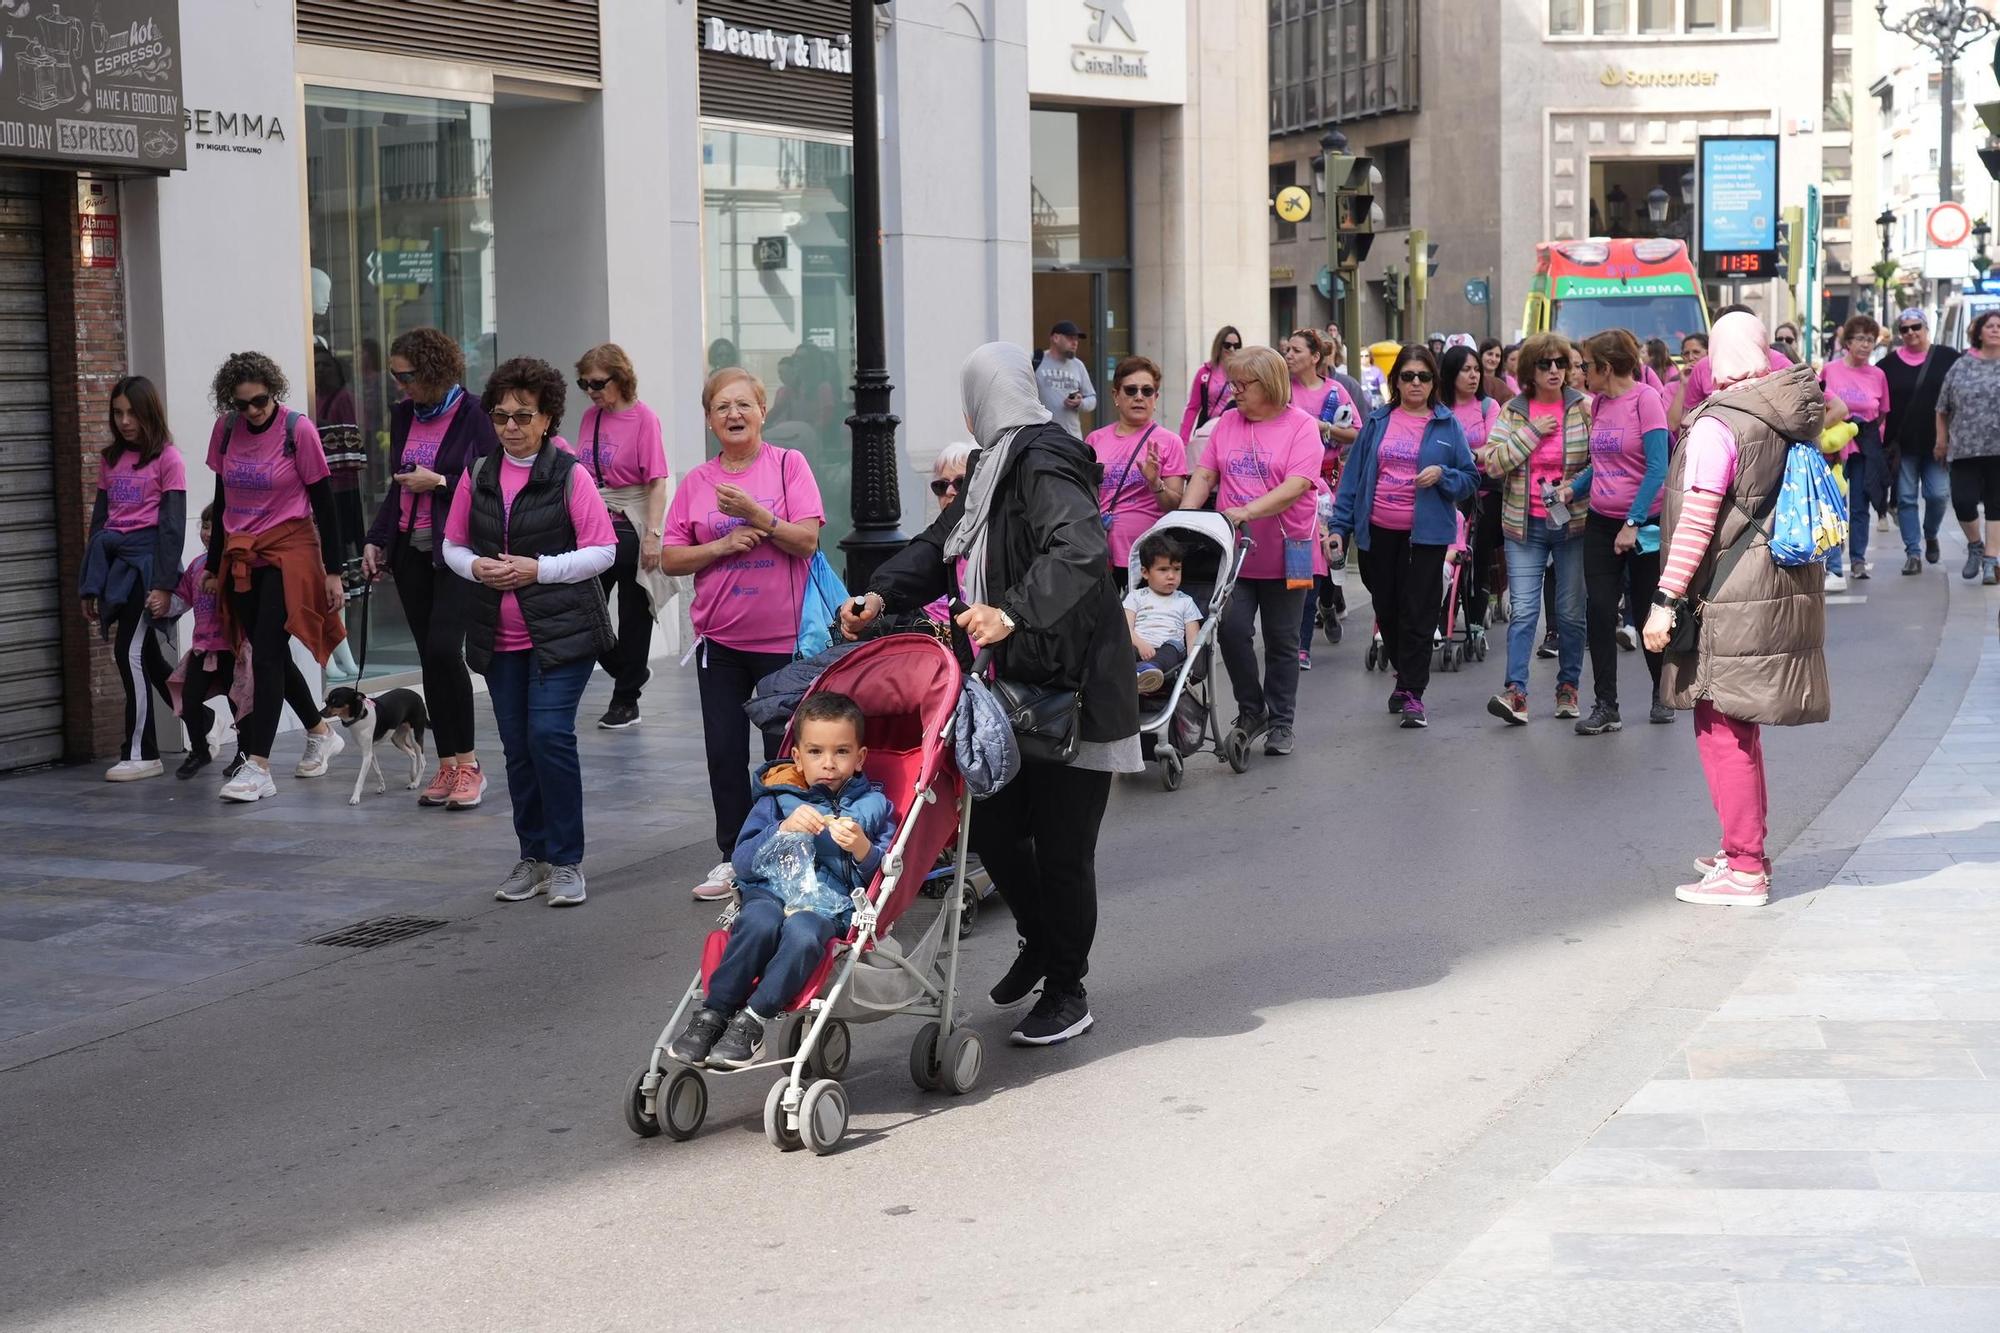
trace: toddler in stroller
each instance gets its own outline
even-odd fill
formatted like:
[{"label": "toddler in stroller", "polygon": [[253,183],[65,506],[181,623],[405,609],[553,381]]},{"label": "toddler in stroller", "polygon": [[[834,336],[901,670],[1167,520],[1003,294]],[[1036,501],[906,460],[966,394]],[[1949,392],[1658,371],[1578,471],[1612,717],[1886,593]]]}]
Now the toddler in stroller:
[{"label": "toddler in stroller", "polygon": [[807,695],[794,717],[795,745],[790,759],[770,763],[760,775],[760,792],[736,844],[732,858],[741,900],[723,955],[710,977],[703,1004],[670,1049],[684,1063],[742,1069],[758,1060],[765,1030],[820,964],[829,941],[846,928],[853,912],[852,892],[872,880],[894,823],[894,810],[882,788],[863,775],[865,718],[858,704],[844,695],[830,692]]},{"label": "toddler in stroller", "polygon": [[1202,617],[1199,605],[1181,588],[1185,552],[1171,536],[1156,532],[1143,537],[1136,552],[1144,583],[1128,592],[1123,605],[1137,658],[1138,688],[1141,695],[1156,695],[1189,658],[1199,638]]}]

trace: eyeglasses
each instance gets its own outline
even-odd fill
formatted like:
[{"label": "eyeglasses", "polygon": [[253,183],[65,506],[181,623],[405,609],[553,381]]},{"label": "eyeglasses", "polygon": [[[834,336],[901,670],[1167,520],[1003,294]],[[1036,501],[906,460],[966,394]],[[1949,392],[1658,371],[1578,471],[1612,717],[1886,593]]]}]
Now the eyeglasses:
[{"label": "eyeglasses", "polygon": [[1914,323],[1909,324],[1901,324],[1896,327],[1896,332],[1900,335],[1907,335],[1920,332],[1924,329],[1925,325]]},{"label": "eyeglasses", "polygon": [[1554,370],[1561,370],[1565,371],[1569,368],[1567,358],[1541,358],[1534,363],[1535,370],[1539,372]]},{"label": "eyeglasses", "polygon": [[610,377],[588,378],[580,377],[575,381],[578,387],[587,392],[600,392],[613,382]]},{"label": "eyeglasses", "polygon": [[248,398],[232,397],[232,401],[236,409],[240,412],[261,411],[269,407],[273,400],[272,395],[266,392]]},{"label": "eyeglasses", "polygon": [[1400,383],[1411,384],[1430,384],[1433,380],[1432,372],[1421,370],[1406,370],[1399,373],[1397,378]]},{"label": "eyeglasses", "polygon": [[1258,383],[1254,380],[1232,380],[1228,381],[1229,388],[1236,396],[1241,397]]},{"label": "eyeglasses", "polygon": [[958,487],[960,478],[935,478],[930,483],[930,489],[933,495],[939,498],[943,498]]},{"label": "eyeglasses", "polygon": [[414,370],[404,371],[396,371],[392,369],[389,374],[398,385],[407,385],[418,377]]},{"label": "eyeglasses", "polygon": [[504,429],[510,424],[525,430],[538,414],[536,410],[522,410],[511,412],[501,409],[494,409],[488,414],[496,429]]},{"label": "eyeglasses", "polygon": [[1150,399],[1156,395],[1157,387],[1149,384],[1129,384],[1120,386],[1119,392],[1128,396]]},{"label": "eyeglasses", "polygon": [[1239,339],[1238,341],[1226,341],[1221,345],[1225,351],[1240,351],[1243,345]]}]

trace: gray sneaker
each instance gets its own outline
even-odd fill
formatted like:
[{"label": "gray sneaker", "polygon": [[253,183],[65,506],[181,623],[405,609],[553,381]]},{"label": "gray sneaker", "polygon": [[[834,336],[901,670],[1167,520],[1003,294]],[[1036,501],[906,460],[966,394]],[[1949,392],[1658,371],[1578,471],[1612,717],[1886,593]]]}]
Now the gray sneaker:
[{"label": "gray sneaker", "polygon": [[1264,753],[1268,756],[1282,756],[1292,754],[1294,746],[1293,728],[1279,724],[1271,726],[1265,738]]},{"label": "gray sneaker", "polygon": [[584,903],[586,895],[586,880],[578,865],[555,865],[550,867],[547,884],[550,907],[565,907]]},{"label": "gray sneaker", "polygon": [[1656,701],[1651,705],[1649,720],[1651,724],[1661,725],[1672,724],[1675,720],[1675,711],[1664,703]]},{"label": "gray sneaker", "polygon": [[1966,562],[1962,570],[1962,578],[1969,580],[1981,579],[1983,573],[1985,560],[1983,542],[1969,542],[1968,546]]},{"label": "gray sneaker", "polygon": [[494,895],[497,900],[508,902],[524,901],[548,890],[552,868],[547,863],[529,859],[521,859]]}]

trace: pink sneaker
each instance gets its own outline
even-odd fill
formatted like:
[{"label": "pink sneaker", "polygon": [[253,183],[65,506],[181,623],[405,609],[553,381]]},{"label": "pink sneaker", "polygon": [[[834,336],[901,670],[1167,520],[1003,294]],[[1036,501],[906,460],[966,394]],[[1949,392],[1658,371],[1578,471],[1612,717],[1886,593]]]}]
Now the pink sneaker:
[{"label": "pink sneaker", "polygon": [[1763,906],[1769,901],[1769,874],[1743,872],[1724,866],[1697,882],[1676,887],[1676,899],[1692,904],[1732,906]]},{"label": "pink sneaker", "polygon": [[481,803],[486,786],[486,780],[480,766],[476,763],[459,765],[456,770],[456,779],[446,803],[447,809],[460,810],[475,808]]},{"label": "pink sneaker", "polygon": [[456,766],[440,764],[429,785],[419,797],[419,806],[436,807],[445,805],[454,788],[458,770]]},{"label": "pink sneaker", "polygon": [[[1719,849],[1714,855],[1694,858],[1692,865],[1699,875],[1705,879],[1716,873],[1718,867],[1725,865],[1727,860],[1726,852]],[[1764,861],[1764,873],[1768,876],[1770,872],[1770,863],[1767,857]]]}]

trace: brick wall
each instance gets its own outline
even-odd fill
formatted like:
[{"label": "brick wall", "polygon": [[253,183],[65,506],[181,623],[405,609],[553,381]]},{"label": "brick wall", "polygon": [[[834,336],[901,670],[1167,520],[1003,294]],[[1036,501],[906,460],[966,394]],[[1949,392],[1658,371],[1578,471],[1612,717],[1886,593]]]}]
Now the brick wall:
[{"label": "brick wall", "polygon": [[99,451],[106,441],[107,403],[113,384],[128,371],[122,259],[118,267],[82,267],[76,176],[52,171],[45,180],[44,213],[53,439],[57,478],[57,538],[62,574],[65,751],[72,761],[116,755],[120,743],[123,697],[112,652],[81,616],[74,595],[98,479]]}]

